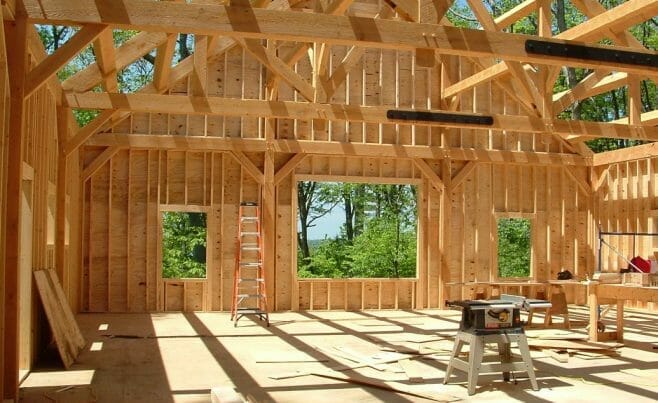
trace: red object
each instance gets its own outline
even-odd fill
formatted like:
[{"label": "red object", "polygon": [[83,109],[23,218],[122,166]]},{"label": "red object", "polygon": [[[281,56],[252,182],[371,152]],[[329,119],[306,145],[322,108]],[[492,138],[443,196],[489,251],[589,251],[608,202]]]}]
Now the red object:
[{"label": "red object", "polygon": [[[642,257],[637,256],[632,259],[631,258],[631,263],[638,268],[644,273],[650,273],[651,269],[651,262],[648,260],[643,259]],[[633,267],[633,271],[636,272],[638,270]]]}]

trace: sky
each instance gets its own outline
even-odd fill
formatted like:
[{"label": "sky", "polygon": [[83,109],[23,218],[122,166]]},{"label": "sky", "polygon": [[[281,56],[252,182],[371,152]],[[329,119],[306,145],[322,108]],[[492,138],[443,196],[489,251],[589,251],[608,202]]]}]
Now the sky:
[{"label": "sky", "polygon": [[[344,211],[341,207],[337,206],[330,213],[317,220],[312,223],[316,226],[309,228],[309,240],[320,240],[326,237],[333,238],[340,233],[340,228],[344,221]],[[298,231],[300,226],[298,220]]]}]

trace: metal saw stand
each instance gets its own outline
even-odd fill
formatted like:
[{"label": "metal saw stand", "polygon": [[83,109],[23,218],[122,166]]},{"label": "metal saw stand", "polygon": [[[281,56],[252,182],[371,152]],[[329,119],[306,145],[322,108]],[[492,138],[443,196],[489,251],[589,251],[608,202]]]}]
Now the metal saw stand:
[{"label": "metal saw stand", "polygon": [[[505,381],[510,381],[510,371],[526,371],[534,391],[539,390],[528,346],[526,335],[522,333],[508,334],[504,333],[496,334],[479,335],[466,331],[459,331],[456,337],[454,346],[443,383],[447,384],[454,368],[466,372],[468,376],[468,394],[473,395],[477,386],[478,376],[482,373],[502,372]],[[497,343],[500,360],[500,363],[483,363],[484,345]],[[517,343],[521,355],[522,361],[511,362],[511,342]],[[458,357],[464,344],[469,344],[470,349],[468,362]]]}]

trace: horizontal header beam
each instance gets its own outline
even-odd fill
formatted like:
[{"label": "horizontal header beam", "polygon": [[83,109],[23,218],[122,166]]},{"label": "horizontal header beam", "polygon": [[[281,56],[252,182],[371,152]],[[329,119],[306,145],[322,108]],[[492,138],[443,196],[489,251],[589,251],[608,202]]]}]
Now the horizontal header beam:
[{"label": "horizontal header beam", "polygon": [[[658,128],[650,127],[633,127],[623,124],[559,120],[517,115],[491,115],[492,125],[483,126],[465,121],[429,121],[390,119],[387,114],[391,107],[335,104],[327,104],[287,101],[276,101],[215,97],[198,97],[181,95],[133,94],[113,94],[88,92],[79,94],[72,93],[66,94],[66,101],[71,108],[106,110],[119,110],[149,113],[189,114],[253,117],[275,118],[309,120],[314,119],[372,123],[431,126],[489,130],[502,130],[525,133],[550,133],[566,136],[576,136],[582,138],[595,138],[600,137],[637,139],[658,141]],[[418,112],[441,113],[440,109]],[[466,117],[480,116],[472,114],[460,114]]]},{"label": "horizontal header beam", "polygon": [[269,142],[263,139],[238,139],[214,137],[180,136],[136,134],[97,134],[88,140],[87,146],[115,146],[121,148],[202,151],[221,151],[264,152],[270,148],[273,152],[310,155],[336,155],[397,158],[446,159],[461,160],[500,164],[543,165],[563,166],[563,165],[586,166],[591,165],[589,159],[573,154],[492,150],[484,150],[422,146],[409,146],[401,145],[287,140],[276,140]]},{"label": "horizontal header beam", "polygon": [[[131,0],[24,0],[30,21],[42,24],[80,25],[89,24],[106,24],[119,28],[175,33],[182,32],[203,35],[226,35],[236,37],[304,42],[315,42],[412,51],[416,49],[436,49],[446,54],[473,57],[493,57],[501,59],[562,66],[567,65],[586,68],[601,67],[634,73],[645,76],[658,76],[658,67],[645,67],[610,61],[596,61],[577,59],[566,60],[558,56],[529,54],[525,48],[525,41],[536,37],[524,35],[375,18],[333,15],[204,4]],[[558,45],[578,42],[551,39],[545,41]],[[651,56],[656,52],[645,51]]]}]

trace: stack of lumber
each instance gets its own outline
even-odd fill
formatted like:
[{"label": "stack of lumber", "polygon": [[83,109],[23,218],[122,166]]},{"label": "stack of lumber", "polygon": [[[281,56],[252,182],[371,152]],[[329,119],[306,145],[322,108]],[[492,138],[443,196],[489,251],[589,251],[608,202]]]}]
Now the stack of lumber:
[{"label": "stack of lumber", "polygon": [[85,345],[85,341],[80,330],[55,272],[49,269],[43,269],[34,271],[34,276],[37,288],[47,317],[61,358],[64,365],[67,369],[71,366]]}]

